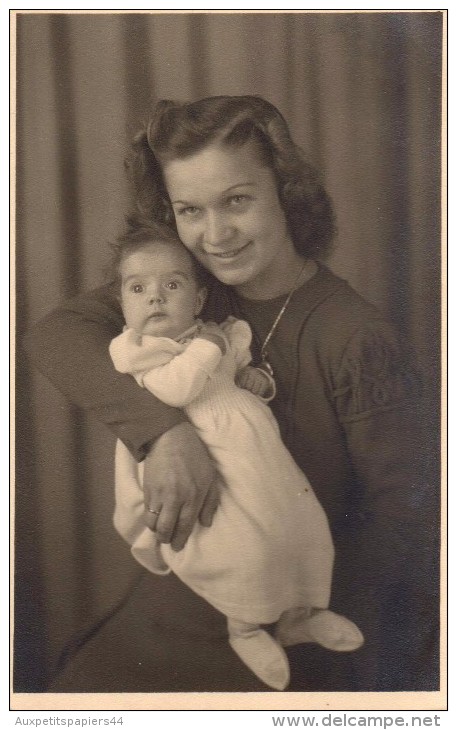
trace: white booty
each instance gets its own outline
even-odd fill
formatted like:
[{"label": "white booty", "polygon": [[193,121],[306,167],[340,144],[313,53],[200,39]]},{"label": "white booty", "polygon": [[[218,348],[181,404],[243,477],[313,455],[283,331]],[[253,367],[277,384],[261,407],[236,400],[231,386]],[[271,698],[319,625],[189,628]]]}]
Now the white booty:
[{"label": "white booty", "polygon": [[275,632],[275,638],[281,645],[285,647],[314,641],[309,634],[306,628],[309,619],[311,615],[311,609],[308,607],[295,607],[284,612],[281,616],[277,624]]},{"label": "white booty", "polygon": [[306,627],[308,633],[311,639],[325,648],[335,651],[344,652],[354,651],[360,648],[364,643],[364,639],[363,635],[354,623],[340,615],[328,610],[321,610],[313,614],[308,620]]},{"label": "white booty", "polygon": [[249,667],[254,674],[266,684],[276,690],[284,690],[290,682],[290,672],[287,656],[279,644],[266,632],[258,627],[229,620],[229,644],[242,661]]},{"label": "white booty", "polygon": [[346,652],[355,650],[361,647],[365,641],[363,635],[354,623],[340,615],[328,610],[314,610],[304,607],[297,607],[284,612],[280,618],[276,628],[275,637],[282,646],[289,646],[302,643],[316,643],[330,650]]}]

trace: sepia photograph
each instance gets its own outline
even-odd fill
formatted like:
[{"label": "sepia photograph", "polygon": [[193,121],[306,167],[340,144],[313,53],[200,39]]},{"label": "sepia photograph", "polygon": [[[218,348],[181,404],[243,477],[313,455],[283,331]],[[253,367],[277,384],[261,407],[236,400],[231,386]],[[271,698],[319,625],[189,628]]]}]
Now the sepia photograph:
[{"label": "sepia photograph", "polygon": [[12,12],[15,203],[16,379],[14,522],[14,630],[12,700],[14,708],[65,708],[72,698],[127,709],[278,707],[337,708],[446,709],[446,599],[440,579],[444,490],[441,459],[442,437],[443,138],[446,10],[252,11],[17,11]]}]

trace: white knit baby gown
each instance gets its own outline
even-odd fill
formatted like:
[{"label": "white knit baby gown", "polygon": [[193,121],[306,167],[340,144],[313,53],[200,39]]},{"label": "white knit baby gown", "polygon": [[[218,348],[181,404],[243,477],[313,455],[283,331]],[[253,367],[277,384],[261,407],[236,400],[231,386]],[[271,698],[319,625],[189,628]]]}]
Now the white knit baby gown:
[{"label": "white knit baby gown", "polygon": [[144,505],[141,468],[119,440],[116,450],[116,498],[114,525],[132,547],[132,553],[143,566],[155,573],[173,572],[194,591],[227,616],[251,623],[272,623],[287,609],[298,606],[327,608],[329,604],[334,551],[326,516],[305,476],[296,464],[281,440],[277,423],[269,407],[252,393],[235,385],[235,372],[250,362],[251,331],[247,323],[230,317],[222,326],[228,352],[223,357],[218,346],[197,336],[198,326],[177,341],[162,337],[140,336],[128,329],[111,343],[110,351],[117,370],[133,374],[138,382],[170,405],[183,407],[215,461],[219,475],[220,503],[210,528],[196,524],[183,551],[174,552],[169,545],[159,545],[154,534],[143,522]]}]

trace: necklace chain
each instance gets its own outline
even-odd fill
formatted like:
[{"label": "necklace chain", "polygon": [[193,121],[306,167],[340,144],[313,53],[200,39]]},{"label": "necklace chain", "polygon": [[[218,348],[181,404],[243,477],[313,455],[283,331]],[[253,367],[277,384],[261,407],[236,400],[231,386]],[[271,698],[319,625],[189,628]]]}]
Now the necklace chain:
[{"label": "necklace chain", "polygon": [[[284,303],[280,309],[262,345],[254,329],[253,333],[258,349],[260,361],[258,367],[265,369],[273,378],[274,374],[273,369],[267,359],[268,355],[266,349],[277,328],[280,321],[287,309],[289,305],[293,295],[298,288],[303,274],[309,261],[305,261],[298,274],[288,294]],[[247,319],[243,311],[239,300],[229,294],[233,309],[232,311],[236,311],[241,319]]]},{"label": "necklace chain", "polygon": [[299,272],[285,301],[278,313],[262,345],[261,344],[260,354],[261,366],[264,366],[273,377],[273,368],[266,358],[268,357],[266,348],[275,332],[280,321],[289,305],[293,295],[297,289],[308,261],[305,261]]}]

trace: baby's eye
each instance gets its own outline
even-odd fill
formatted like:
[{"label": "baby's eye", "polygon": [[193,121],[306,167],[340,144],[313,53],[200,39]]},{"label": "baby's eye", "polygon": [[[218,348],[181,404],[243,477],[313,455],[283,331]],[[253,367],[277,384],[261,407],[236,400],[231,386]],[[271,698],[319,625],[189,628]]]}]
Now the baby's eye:
[{"label": "baby's eye", "polygon": [[133,284],[131,287],[131,291],[136,294],[142,293],[144,290],[144,289],[143,285],[139,284]]},{"label": "baby's eye", "polygon": [[166,284],[166,288],[173,290],[175,290],[178,288],[179,284],[177,281],[172,280]]}]

